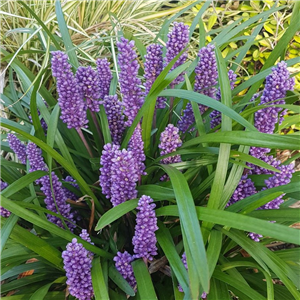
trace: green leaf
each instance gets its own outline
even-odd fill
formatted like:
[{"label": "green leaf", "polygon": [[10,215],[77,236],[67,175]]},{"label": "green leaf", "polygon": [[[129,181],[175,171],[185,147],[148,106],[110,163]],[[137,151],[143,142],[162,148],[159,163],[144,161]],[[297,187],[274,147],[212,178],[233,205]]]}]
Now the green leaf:
[{"label": "green leaf", "polygon": [[134,273],[137,283],[137,289],[140,299],[147,300],[153,300],[157,299],[157,298],[152,282],[151,277],[145,264],[142,259],[139,259],[132,262],[132,265]]},{"label": "green leaf", "polygon": [[98,231],[102,229],[106,226],[111,224],[113,222],[132,210],[137,207],[138,201],[138,199],[132,199],[118,205],[112,208],[105,213],[99,220],[95,228],[95,231]]},{"label": "green leaf", "polygon": [[265,169],[270,170],[277,173],[280,173],[280,170],[276,169],[278,168],[273,167],[269,164],[248,154],[243,153],[238,151],[232,150],[230,152],[230,156],[233,158],[238,158],[238,159],[261,167]]},{"label": "green leaf", "polygon": [[[200,220],[235,228],[246,231],[250,232],[254,232],[262,235],[272,237],[285,242],[296,244],[300,244],[298,233],[299,233],[297,229],[292,228],[280,224],[272,223],[245,215],[218,210],[205,207],[196,207],[197,214],[199,219]],[[176,216],[180,216],[180,208],[175,205],[169,205],[169,206],[160,208],[156,210],[156,216],[170,216],[168,215]]]},{"label": "green leaf", "polygon": [[202,266],[198,270],[198,276],[201,284],[205,291],[208,292],[209,286],[209,273],[205,249],[200,228],[199,221],[198,221],[194,203],[189,187],[183,174],[179,171],[170,166],[166,165],[161,165],[160,167],[165,170],[169,177],[172,184],[176,199],[179,211],[179,215],[181,223],[182,232],[186,237],[187,245],[186,243],[185,248],[189,247],[193,262],[197,266]]},{"label": "green leaf", "polygon": [[[237,243],[244,249],[265,269],[265,264],[274,272],[296,299],[300,298],[300,294],[297,290],[296,285],[299,289],[299,281],[298,277],[286,263],[278,257],[271,251],[263,245],[260,244],[251,240],[242,233],[236,230],[230,230],[230,231],[220,228],[221,231]],[[263,261],[263,264],[260,262]],[[291,279],[293,282],[292,284]]]},{"label": "green leaf", "polygon": [[112,281],[122,290],[127,294],[134,297],[135,293],[134,291],[129,284],[123,277],[116,269],[112,264],[109,268],[109,276]]},{"label": "green leaf", "polygon": [[252,131],[257,131],[257,129],[237,113],[233,110],[222,103],[205,95],[196,92],[177,89],[167,89],[160,92],[159,96],[167,96],[180,98],[189,100],[212,108],[219,111],[242,125],[246,128]]},{"label": "green leaf", "polygon": [[207,143],[226,143],[251,146],[258,147],[268,148],[298,150],[299,148],[299,139],[295,137],[291,136],[286,136],[275,134],[268,134],[259,132],[235,131],[230,132],[219,132],[208,134],[204,136],[194,138],[186,142],[182,146],[182,148],[190,147],[191,146],[200,144],[204,142]]},{"label": "green leaf", "polygon": [[92,264],[92,272],[91,270],[93,288],[95,297],[95,300],[109,299],[109,297],[107,287],[104,278],[103,270],[101,264],[100,257],[98,257],[93,259]]},{"label": "green leaf", "polygon": [[66,51],[73,67],[78,68],[79,64],[76,53],[75,48],[73,45],[67,26],[65,21],[63,12],[60,1],[56,0],[55,5],[55,10],[59,28],[60,30],[63,41],[66,48]]},{"label": "green leaf", "polygon": [[[210,194],[207,205],[207,207],[213,209],[217,209],[221,207],[222,194],[224,193],[224,186],[226,179],[227,172],[229,163],[230,150],[231,148],[230,144],[222,144],[221,142],[215,176],[213,182]],[[225,62],[219,49],[215,48],[218,69],[220,89],[221,91],[221,102],[229,108],[231,108],[232,99],[231,98],[231,91],[229,79],[226,67]],[[232,121],[229,117],[222,113],[222,119],[221,132],[223,133],[232,130]],[[204,241],[206,242],[209,234],[210,229],[214,225],[204,222],[202,227],[206,229],[203,231]]]},{"label": "green leaf", "polygon": [[[45,300],[65,300],[65,292],[60,292],[54,291],[56,292],[48,292],[44,298],[42,299]],[[28,300],[33,295],[29,294],[22,294],[20,295],[13,295],[5,297],[1,297],[1,299],[6,300]]]},{"label": "green leaf", "polygon": [[215,270],[212,276],[220,281],[227,283],[227,284],[236,288],[244,294],[254,300],[266,300],[265,297],[264,297],[256,291],[244,283],[218,270]]},{"label": "green leaf", "polygon": [[[48,127],[47,136],[47,143],[49,147],[53,148],[54,144],[55,137],[57,132],[57,127],[60,110],[58,103],[57,103],[52,112],[50,118],[49,124],[51,124],[52,125]],[[48,162],[48,166],[51,171],[52,168],[52,158],[50,154],[48,152],[47,154]]]},{"label": "green leaf", "polygon": [[47,172],[41,171],[35,171],[25,175],[11,184],[1,192],[1,195],[7,197],[9,197],[22,190],[23,188],[28,187],[29,184],[33,182],[37,179],[41,178],[43,176],[47,175]]},{"label": "green leaf", "polygon": [[[18,243],[19,243],[30,249],[51,263],[58,268],[61,269],[63,268],[63,264],[60,251],[53,247],[44,240],[38,237],[31,233],[27,230],[16,224],[13,229],[10,235],[10,238]],[[5,221],[1,217],[1,224],[3,225]],[[2,200],[3,202],[3,197]]]},{"label": "green leaf", "polygon": [[187,272],[176,250],[176,248],[171,235],[169,231],[164,225],[162,222],[158,222],[159,229],[156,233],[156,237],[158,242],[164,253],[169,262],[170,266],[181,286],[185,294],[189,294],[189,285],[188,281]]},{"label": "green leaf", "polygon": [[100,119],[101,127],[103,135],[104,141],[105,144],[110,143],[111,143],[111,136],[109,127],[106,113],[103,105],[100,105],[100,110],[99,115],[100,113]]},{"label": "green leaf", "polygon": [[35,292],[32,295],[29,300],[43,300],[47,294],[49,290],[49,289],[53,283],[54,282],[47,284],[41,287]]}]

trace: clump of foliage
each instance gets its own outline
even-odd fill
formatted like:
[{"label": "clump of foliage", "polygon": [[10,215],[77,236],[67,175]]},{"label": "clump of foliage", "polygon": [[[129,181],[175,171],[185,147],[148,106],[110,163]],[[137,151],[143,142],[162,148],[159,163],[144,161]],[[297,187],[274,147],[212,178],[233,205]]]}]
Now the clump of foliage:
[{"label": "clump of foliage", "polygon": [[[298,200],[299,172],[295,172],[293,161],[300,156],[295,155],[283,163],[275,156],[278,149],[298,150],[299,144],[296,134],[280,135],[279,130],[287,110],[298,112],[298,106],[293,104],[300,98],[294,90],[294,74],[289,72],[289,67],[300,62],[298,57],[283,61],[284,49],[299,28],[299,3],[295,4],[289,27],[279,41],[258,74],[239,84],[231,61],[223,57],[221,51],[228,43],[242,35],[246,27],[261,28],[263,19],[285,7],[274,7],[258,16],[232,24],[221,31],[206,46],[202,14],[211,3],[205,3],[190,26],[175,21],[182,11],[163,26],[151,45],[146,48],[138,38],[120,32],[111,45],[111,56],[88,64],[78,56],[68,32],[60,6],[57,1],[57,21],[64,38],[61,42],[45,28],[49,38],[44,67],[36,77],[27,67],[5,50],[1,50],[5,61],[10,61],[9,73],[10,83],[4,90],[2,98],[10,119],[3,119],[2,150],[9,154],[7,159],[1,158],[1,219],[2,293],[3,299],[79,299],[256,299],[299,299],[299,247],[278,251],[271,245],[279,241],[299,245],[298,230],[290,227],[299,220],[299,209],[288,207]],[[200,39],[197,58],[188,60],[189,42],[199,23]],[[256,38],[249,36],[251,42],[243,45],[232,59],[241,62]],[[17,91],[12,80],[17,76],[21,85]],[[238,94],[247,88],[245,96]],[[191,9],[197,2],[185,8]]]}]

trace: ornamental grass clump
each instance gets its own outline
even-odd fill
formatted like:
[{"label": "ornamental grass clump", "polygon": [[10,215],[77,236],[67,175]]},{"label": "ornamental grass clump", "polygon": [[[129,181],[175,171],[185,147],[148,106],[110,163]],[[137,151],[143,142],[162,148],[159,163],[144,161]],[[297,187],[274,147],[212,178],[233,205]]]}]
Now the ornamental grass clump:
[{"label": "ornamental grass clump", "polygon": [[[257,41],[255,36],[263,29],[265,17],[286,11],[284,7],[274,7],[245,22],[241,18],[221,29],[204,27],[202,21],[213,8],[209,2],[200,2],[201,9],[193,22],[167,22],[146,42],[141,34],[132,35],[129,27],[123,31],[112,14],[114,32],[103,45],[107,51],[96,51],[88,55],[75,46],[63,19],[63,11],[58,0],[56,6],[59,34],[45,24],[36,36],[47,34],[44,61],[36,78],[16,57],[8,65],[8,79],[18,78],[24,84],[15,86],[10,83],[4,90],[1,98],[9,119],[3,120],[1,173],[2,277],[2,296],[29,299],[41,297],[52,299],[218,299],[287,300],[300,298],[298,274],[296,268],[299,263],[299,231],[295,228],[300,221],[299,208],[295,208],[299,199],[299,144],[296,118],[298,94],[293,85],[298,59],[286,59],[285,48],[297,30],[300,4],[296,2],[291,23],[265,64],[254,76],[244,77],[244,56]],[[239,46],[230,53],[222,51],[234,40]],[[3,61],[9,61],[13,56],[4,50]],[[102,30],[97,31],[97,43],[102,43]],[[195,7],[196,3],[187,4],[186,10]],[[244,30],[251,30],[254,35],[244,35]],[[41,120],[48,126],[43,128]]]}]

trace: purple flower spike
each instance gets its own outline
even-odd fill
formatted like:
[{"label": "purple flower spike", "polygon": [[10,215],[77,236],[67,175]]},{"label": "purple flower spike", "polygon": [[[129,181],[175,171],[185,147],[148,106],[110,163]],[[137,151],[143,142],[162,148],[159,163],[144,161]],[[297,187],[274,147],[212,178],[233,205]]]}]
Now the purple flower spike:
[{"label": "purple flower spike", "polygon": [[238,201],[243,199],[256,193],[257,193],[257,191],[254,185],[254,184],[250,178],[247,178],[247,175],[243,175],[238,185],[231,198],[226,206],[229,206],[237,202]]},{"label": "purple flower spike", "polygon": [[[85,249],[81,243],[78,243],[76,238],[73,238],[72,242],[67,244],[66,250],[62,254],[64,264],[64,268],[66,272],[67,280],[67,285],[69,286],[69,290],[70,294],[80,300],[90,300],[94,294],[92,284],[91,273],[93,254],[89,251]],[[91,241],[86,230],[82,230],[81,238],[89,242]]]},{"label": "purple flower spike", "polygon": [[22,164],[26,164],[27,155],[26,154],[26,147],[14,134],[10,134],[10,132],[7,136],[10,148],[15,152],[18,158],[21,162]]},{"label": "purple flower spike", "polygon": [[214,45],[208,44],[207,46],[200,49],[198,55],[199,61],[195,70],[195,81],[194,90],[199,93],[206,95],[212,98],[215,98],[217,89],[216,88],[218,76],[217,65],[214,49]]},{"label": "purple flower spike", "polygon": [[100,175],[99,179],[100,185],[102,189],[102,192],[108,199],[112,197],[111,190],[112,181],[111,174],[111,169],[113,164],[112,160],[114,157],[117,150],[119,150],[119,146],[113,144],[107,143],[109,144],[104,145],[101,158],[99,163],[103,166],[100,169]]},{"label": "purple flower spike", "polygon": [[[170,63],[187,45],[189,41],[189,27],[183,23],[180,23],[174,22],[174,26],[172,31],[168,34],[168,39],[166,45],[166,54],[165,63],[166,65]],[[186,50],[179,58],[176,62],[171,69],[172,70],[185,63],[186,60],[188,56],[188,54]],[[184,79],[184,73],[181,73],[173,82],[174,86],[175,85],[183,81]]]},{"label": "purple flower spike", "polygon": [[99,112],[99,106],[100,104],[99,99],[101,94],[100,89],[100,84],[97,72],[90,67],[92,66],[87,66],[89,67],[80,67],[78,68],[76,73],[76,77],[80,90],[83,94],[83,96],[86,100],[86,104],[88,109],[95,112]]},{"label": "purple flower spike", "polygon": [[[182,142],[179,135],[179,129],[172,124],[169,124],[166,128],[161,134],[160,139],[159,149],[161,149],[160,153],[161,155],[165,155],[173,152],[177,150],[177,148],[181,146]],[[178,162],[182,161],[180,155],[175,155],[163,159],[160,161],[164,164],[169,164]]]},{"label": "purple flower spike", "polygon": [[126,201],[137,197],[136,183],[138,182],[140,171],[135,157],[133,152],[124,149],[115,151],[115,155],[112,160],[111,171],[111,198],[110,200],[114,207]]},{"label": "purple flower spike", "polygon": [[[163,69],[163,59],[162,54],[163,54],[162,50],[162,46],[158,44],[152,44],[147,47],[147,54],[145,55],[144,72],[145,70],[144,76],[146,80],[145,85],[146,90],[145,91],[145,96],[147,96],[154,82],[158,76],[159,76]],[[165,108],[165,104],[166,98],[162,97],[158,97],[156,103],[156,108],[158,109],[162,108],[161,109]]]},{"label": "purple flower spike", "polygon": [[[48,168],[43,159],[42,155],[42,151],[41,149],[37,147],[37,145],[31,142],[29,142],[27,146],[26,152],[28,160],[29,160],[30,166],[29,172],[33,172],[39,170],[48,172]],[[37,184],[40,183],[42,178],[40,178],[35,181]]]},{"label": "purple flower spike", "polygon": [[158,229],[157,224],[157,220],[154,208],[157,206],[153,203],[153,199],[148,196],[143,195],[139,200],[137,209],[139,212],[137,213],[135,230],[135,234],[132,240],[134,247],[135,258],[143,258],[147,259],[151,261],[156,254],[157,256],[157,249],[156,244],[157,240],[154,232]]},{"label": "purple flower spike", "polygon": [[108,96],[105,96],[104,99],[103,103],[104,107],[107,117],[110,131],[113,143],[119,145],[121,142],[122,136],[124,132],[125,128],[124,116],[122,113],[122,109],[121,102],[118,101],[118,96],[116,95],[112,95]]},{"label": "purple flower spike", "polygon": [[116,145],[106,144],[102,153],[100,164],[103,166],[100,169],[100,175],[99,179],[103,194],[106,195],[106,198],[110,198],[111,203],[115,206],[126,201],[137,197],[136,184],[139,178],[140,173],[136,158],[133,152],[125,149],[119,151],[119,146]]},{"label": "purple flower spike", "polygon": [[118,62],[120,69],[119,79],[121,92],[123,97],[124,113],[127,117],[127,121],[125,123],[126,126],[130,126],[139,110],[143,104],[144,100],[143,93],[140,87],[141,85],[141,80],[137,77],[138,73],[139,65],[137,59],[137,55],[134,49],[135,41],[129,41],[122,36],[120,40],[117,44],[118,50]]},{"label": "purple flower spike", "polygon": [[[293,89],[294,83],[294,78],[289,78],[289,71],[287,70],[287,66],[285,62],[281,60],[276,67],[272,68],[272,73],[266,77],[266,82],[264,90],[261,99],[260,105],[285,104],[285,100],[283,99],[286,95],[286,92]],[[276,107],[268,107],[255,112],[255,126],[259,131],[264,133],[273,134],[275,127],[276,123],[280,122],[278,115],[279,111],[283,109]],[[250,154],[255,157],[259,158],[265,154],[270,152],[270,149],[266,148],[255,147],[251,147]]]},{"label": "purple flower spike", "polygon": [[[277,168],[281,171],[280,173],[276,173],[271,177],[266,180],[265,179],[266,188],[264,189],[268,189],[288,184],[291,181],[292,175],[295,171],[294,168],[294,164],[291,164],[287,165],[282,165]],[[281,204],[285,201],[282,199],[285,194],[284,194],[269,202],[262,207],[264,209],[279,209],[280,204]]]},{"label": "purple flower spike", "polygon": [[61,117],[60,117],[69,129],[72,128],[79,129],[86,126],[87,122],[86,113],[86,106],[83,99],[83,94],[80,89],[78,82],[76,78],[72,73],[71,66],[68,62],[68,56],[64,53],[60,51],[52,52],[52,60],[51,58],[53,76],[56,77],[57,83],[57,89],[59,97],[58,102],[61,109]]},{"label": "purple flower spike", "polygon": [[145,168],[145,166],[144,162],[146,158],[145,154],[144,153],[144,143],[142,139],[142,131],[141,126],[142,125],[138,124],[129,142],[128,146],[128,150],[132,151],[133,154],[136,159],[137,164],[140,171],[140,175],[145,175],[148,173],[144,172]]},{"label": "purple flower spike", "polygon": [[136,280],[134,276],[133,267],[132,269],[131,263],[134,259],[132,255],[130,255],[126,250],[124,253],[118,252],[117,253],[113,260],[115,261],[115,266],[118,271],[123,277],[130,285],[135,291],[136,289]]},{"label": "purple flower spike", "polygon": [[104,59],[97,59],[96,61],[98,76],[99,80],[100,94],[100,98],[103,99],[104,99],[105,96],[109,95],[109,91],[112,78],[112,76],[108,60],[106,58]]},{"label": "purple flower spike", "polygon": [[[217,65],[214,49],[214,45],[209,44],[205,47],[201,48],[198,53],[199,61],[195,70],[195,78],[194,91],[208,96],[215,99],[217,90],[216,88],[218,76]],[[183,112],[182,119],[178,123],[179,128],[181,132],[185,133],[188,129],[195,121],[191,103],[189,102]],[[200,113],[202,114],[206,111],[206,106],[199,104]]]},{"label": "purple flower spike", "polygon": [[[0,207],[0,215],[5,218],[8,218],[10,216],[11,212],[1,206]],[[1,191],[5,189],[8,185],[5,181],[4,183],[1,179],[0,184],[0,189]]]}]

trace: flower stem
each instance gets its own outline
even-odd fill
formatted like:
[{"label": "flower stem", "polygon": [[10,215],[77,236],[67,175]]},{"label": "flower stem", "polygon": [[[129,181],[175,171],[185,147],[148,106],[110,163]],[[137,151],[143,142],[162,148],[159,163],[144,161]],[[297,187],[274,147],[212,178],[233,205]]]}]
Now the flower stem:
[{"label": "flower stem", "polygon": [[100,139],[103,145],[104,143],[104,141],[102,133],[98,122],[97,117],[94,111],[89,112],[91,113],[91,116],[96,127],[97,132]]},{"label": "flower stem", "polygon": [[78,128],[77,131],[86,148],[91,158],[92,157],[93,157],[92,151],[91,150],[85,138],[81,129],[82,128]]}]

